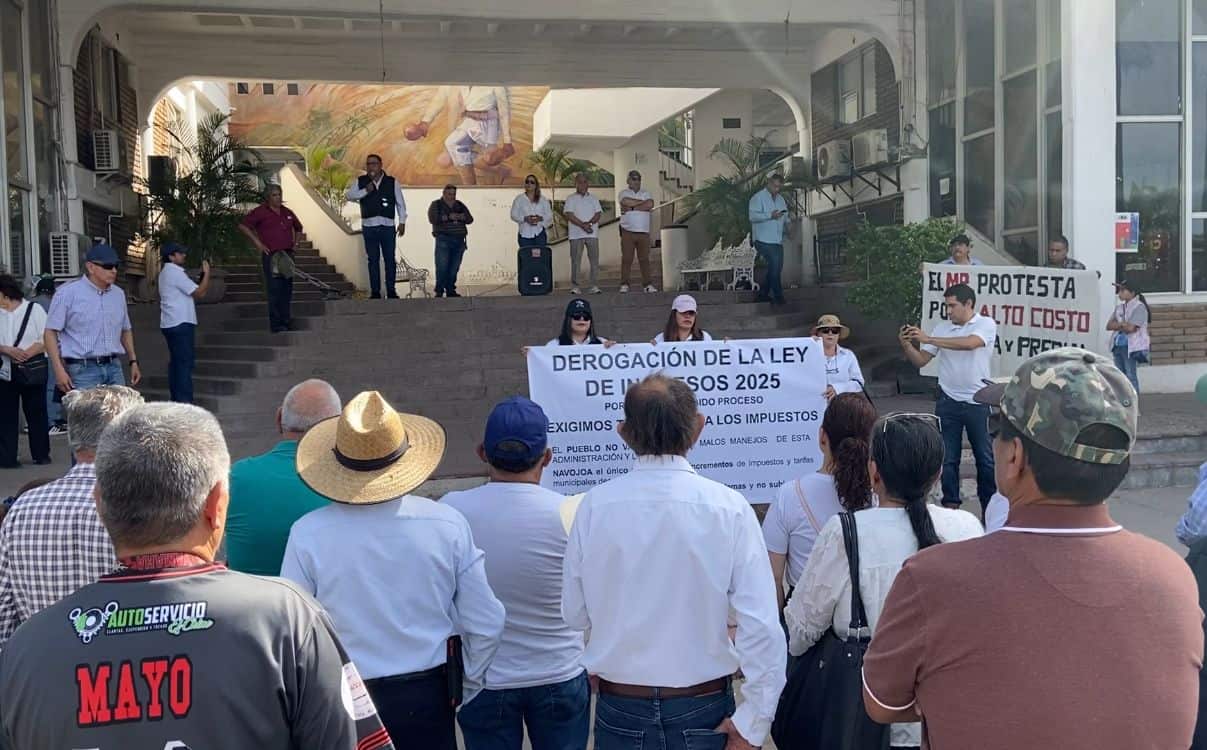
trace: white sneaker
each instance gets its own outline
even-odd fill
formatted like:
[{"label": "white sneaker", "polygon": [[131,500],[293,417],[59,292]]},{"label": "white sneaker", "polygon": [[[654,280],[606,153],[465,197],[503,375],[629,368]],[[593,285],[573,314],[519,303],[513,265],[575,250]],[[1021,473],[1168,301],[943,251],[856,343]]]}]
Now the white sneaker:
[{"label": "white sneaker", "polygon": [[621,284],[619,288],[619,293],[628,293],[630,290],[630,286],[627,284]]},{"label": "white sneaker", "polygon": [[54,437],[67,435],[68,431],[66,425],[55,424],[49,428],[49,436]]},{"label": "white sneaker", "polygon": [[644,287],[644,291],[647,293],[658,293],[658,289],[654,285],[650,284]]},{"label": "white sneaker", "polygon": [[594,286],[588,291],[592,294],[600,294],[602,293],[602,289],[598,286]]},{"label": "white sneaker", "polygon": [[582,293],[581,289],[579,287],[575,286],[571,288],[570,293],[574,295],[581,295]]}]

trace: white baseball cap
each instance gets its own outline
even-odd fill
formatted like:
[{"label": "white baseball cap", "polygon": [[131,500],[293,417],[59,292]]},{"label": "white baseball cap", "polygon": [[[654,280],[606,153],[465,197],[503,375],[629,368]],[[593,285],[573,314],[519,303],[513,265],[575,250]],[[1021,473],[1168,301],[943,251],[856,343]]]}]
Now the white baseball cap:
[{"label": "white baseball cap", "polygon": [[679,312],[697,311],[697,303],[695,298],[690,295],[682,294],[673,299],[672,306],[672,310]]}]

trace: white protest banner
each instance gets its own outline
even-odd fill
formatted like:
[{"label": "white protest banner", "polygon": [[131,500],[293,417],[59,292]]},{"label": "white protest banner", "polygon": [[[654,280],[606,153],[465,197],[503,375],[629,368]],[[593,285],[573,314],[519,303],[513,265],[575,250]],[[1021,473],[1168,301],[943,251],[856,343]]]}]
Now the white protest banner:
[{"label": "white protest banner", "polygon": [[[929,333],[947,316],[943,293],[950,286],[959,283],[970,285],[976,296],[975,310],[999,323],[992,366],[993,376],[1011,376],[1023,361],[1044,351],[1069,346],[1097,350],[1102,339],[1097,275],[1095,271],[1013,266],[957,266],[946,264],[924,264],[923,276],[922,331]],[[937,374],[937,363],[933,361],[921,372],[928,375]]]},{"label": "white protest banner", "polygon": [[635,457],[615,431],[624,416],[624,395],[629,386],[656,371],[685,381],[694,390],[700,410],[707,420],[703,433],[687,458],[699,472],[742,493],[753,503],[771,502],[780,483],[821,467],[817,435],[826,404],[823,395],[826,385],[824,357],[819,343],[809,338],[663,344],[619,344],[615,346],[551,346],[530,348],[527,359],[530,397],[543,407],[550,420],[549,443],[555,457],[544,473],[541,485],[565,494],[579,493],[630,470]]}]

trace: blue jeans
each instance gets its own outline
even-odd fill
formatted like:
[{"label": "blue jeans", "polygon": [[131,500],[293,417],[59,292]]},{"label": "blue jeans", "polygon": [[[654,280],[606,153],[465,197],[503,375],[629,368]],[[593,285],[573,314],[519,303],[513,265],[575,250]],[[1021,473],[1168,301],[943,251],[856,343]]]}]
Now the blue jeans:
[{"label": "blue jeans", "polygon": [[754,241],[756,252],[766,260],[766,277],[764,286],[758,298],[765,299],[769,298],[777,302],[784,302],[784,297],[781,278],[783,266],[784,252],[782,244],[772,244]]},{"label": "blue jeans", "polygon": [[444,293],[453,294],[456,290],[456,282],[458,273],[466,247],[466,237],[462,235],[454,235],[443,234],[435,236],[435,260],[436,270],[435,293],[439,295]]},{"label": "blue jeans", "polygon": [[53,426],[64,421],[62,405],[54,400],[54,396],[56,389],[56,381],[53,368],[48,368],[48,373],[46,391],[46,395],[48,426]]},{"label": "blue jeans", "polygon": [[182,323],[171,328],[161,329],[169,351],[169,363],[168,372],[170,396],[173,402],[186,403],[193,403],[193,387],[192,374],[195,362],[195,323]]},{"label": "blue jeans", "polygon": [[564,682],[525,688],[483,691],[460,710],[458,717],[467,750],[521,750],[526,725],[533,750],[585,750],[590,728],[590,688],[585,670],[580,676]]},{"label": "blue jeans", "polygon": [[75,389],[83,390],[103,385],[125,385],[125,378],[120,361],[115,358],[105,365],[101,365],[94,362],[70,364],[64,365]]},{"label": "blue jeans", "polygon": [[723,693],[708,696],[660,699],[627,698],[600,694],[596,703],[595,744],[597,750],[724,750],[728,736],[713,731],[723,720],[734,712],[735,706],[731,687]]},{"label": "blue jeans", "polygon": [[[271,254],[262,254],[262,266],[265,277],[270,330],[275,333],[289,330],[291,322],[291,304],[293,288],[293,279],[273,275],[272,271]],[[292,256],[292,251],[277,251],[287,252]]]},{"label": "blue jeans", "polygon": [[1139,392],[1138,373],[1138,362],[1134,355],[1129,355],[1127,345],[1113,347],[1112,352],[1115,365],[1126,376],[1138,393]]},{"label": "blue jeans", "polygon": [[518,235],[518,248],[539,247],[544,247],[548,246],[547,234],[545,229],[542,229],[540,233],[535,237],[529,239]]},{"label": "blue jeans", "polygon": [[996,490],[992,446],[988,426],[990,406],[956,401],[941,391],[934,410],[941,422],[941,429],[944,445],[944,458],[941,483],[943,504],[957,505],[961,503],[959,474],[962,449],[962,436],[966,431],[975,460],[977,476],[977,494],[983,511]]},{"label": "blue jeans", "polygon": [[380,295],[382,282],[379,261],[384,261],[385,275],[385,288],[388,296],[398,296],[395,289],[396,277],[396,228],[392,226],[363,227],[362,234],[367,256],[370,288],[371,295]]}]

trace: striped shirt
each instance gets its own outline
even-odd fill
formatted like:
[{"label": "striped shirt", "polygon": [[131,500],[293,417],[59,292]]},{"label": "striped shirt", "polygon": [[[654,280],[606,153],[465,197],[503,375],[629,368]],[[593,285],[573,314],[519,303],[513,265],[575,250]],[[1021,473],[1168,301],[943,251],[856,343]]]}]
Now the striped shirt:
[{"label": "striped shirt", "polygon": [[117,563],[111,540],[98,516],[93,495],[97,475],[93,464],[78,463],[60,479],[27,492],[19,497],[0,527],[0,649],[19,625],[38,612],[114,569]]},{"label": "striped shirt", "polygon": [[101,357],[121,354],[125,351],[121,341],[121,333],[132,328],[128,314],[125,293],[115,284],[102,291],[85,276],[61,286],[52,299],[45,328],[59,333],[60,355],[65,358]]}]

